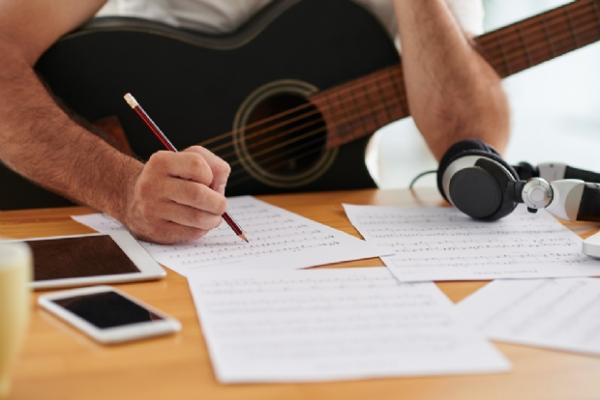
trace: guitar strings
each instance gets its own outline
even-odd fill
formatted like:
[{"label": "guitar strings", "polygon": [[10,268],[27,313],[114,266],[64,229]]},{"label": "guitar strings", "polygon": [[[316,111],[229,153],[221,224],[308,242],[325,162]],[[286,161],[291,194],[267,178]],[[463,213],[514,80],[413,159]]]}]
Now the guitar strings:
[{"label": "guitar strings", "polygon": [[[245,156],[240,157],[229,163],[232,168],[238,165],[242,162],[250,159],[257,162],[264,162],[270,160],[257,158],[280,148],[285,147],[308,138],[319,135],[317,139],[318,142],[326,142],[326,139],[319,134],[327,131],[327,127],[324,126],[297,136],[289,140],[281,142],[276,145],[266,148],[252,155],[251,157]],[[307,144],[301,144],[301,145],[287,149],[283,152],[279,152],[274,155],[275,158],[285,154],[292,153],[297,149],[305,146]],[[372,110],[368,110],[360,115],[361,116],[371,115],[373,110],[379,111],[385,109],[388,105],[383,105]],[[349,122],[355,119],[353,116],[349,118],[343,119],[341,124]]]},{"label": "guitar strings", "polygon": [[[512,43],[517,43],[516,51],[507,52],[504,48],[500,48],[494,52],[489,52],[488,54],[500,59],[504,59],[506,64],[518,58],[522,58],[523,52],[528,53],[520,36],[512,40]],[[295,112],[308,108],[313,108],[314,104],[303,104],[298,106],[255,122],[243,128],[246,130],[253,127],[259,126],[275,119],[278,119]],[[555,27],[556,25],[563,26],[565,25],[565,14],[561,13],[550,18],[550,22],[543,24],[543,29],[547,30],[547,41],[549,41],[551,34],[550,29]],[[590,14],[585,11],[581,12],[580,8],[589,7],[590,4],[583,3],[578,5],[578,13],[572,12],[567,19],[567,23],[583,15],[585,16]],[[377,76],[375,76],[370,79],[365,79],[365,82],[357,86],[350,85],[346,88],[344,88],[345,91],[355,90],[362,86],[366,86],[378,81],[380,79],[384,79]],[[233,136],[237,131],[232,131],[207,139],[199,144],[205,146],[222,138]],[[531,27],[531,25],[536,24],[535,28],[538,33],[540,28],[535,19],[519,26],[522,35],[533,32],[525,32],[525,29]],[[529,53],[534,50],[541,47],[547,48],[547,43],[542,43],[541,46],[532,46]],[[492,38],[488,35],[482,35],[478,41],[485,42],[487,38]],[[565,36],[570,36],[568,31],[567,35],[560,35],[560,37],[552,37],[556,42],[556,39],[561,40],[565,38]],[[314,110],[306,115],[313,115],[319,111]],[[335,89],[341,89],[346,85],[341,85]],[[511,33],[516,33],[513,31],[506,31],[506,34]],[[510,44],[511,41],[507,41],[507,45]],[[502,55],[503,49],[506,53]],[[302,117],[298,115],[295,119]],[[341,95],[342,91],[337,94]],[[553,51],[554,47],[551,46]]]},{"label": "guitar strings", "polygon": [[[304,143],[300,145],[277,154],[275,157],[270,157],[266,159],[261,160],[264,164],[264,162],[283,155],[298,151],[298,150],[310,145],[319,144],[323,142],[323,138],[318,138],[310,142]],[[316,152],[322,151],[321,147],[316,148],[299,154],[294,154],[294,157],[298,159],[306,156]],[[252,178],[250,175],[245,178],[240,180],[231,180],[229,184],[230,186],[234,186],[248,179]],[[302,137],[307,137],[319,133],[324,132],[327,128],[321,128],[321,129],[306,134]],[[279,166],[277,165],[285,164],[289,160],[282,160],[272,165]],[[240,174],[236,173],[239,172],[243,173],[245,171],[238,171],[240,170],[232,172],[231,179]],[[239,164],[239,162],[234,162],[233,165]],[[296,137],[294,141],[300,140]],[[279,147],[283,146],[285,144],[280,144]],[[263,154],[267,151],[264,151],[260,154]],[[380,110],[383,107],[379,107]]]},{"label": "guitar strings", "polygon": [[[290,129],[270,135],[261,134],[263,140],[256,140],[246,147],[249,149],[255,148],[259,145],[267,143],[282,137],[288,136],[293,133],[304,130],[312,125],[326,123],[320,116],[322,113],[318,112],[319,118],[313,118],[302,124],[294,126]],[[405,96],[395,93],[386,92],[382,90],[379,93],[378,99],[382,106],[368,108],[366,115],[374,114],[374,111],[385,111],[388,116],[393,106],[398,106],[398,109],[403,110],[404,108]],[[231,157],[235,157],[237,154],[235,150],[231,152],[223,155],[219,154],[220,157],[227,160]],[[351,117],[346,119],[341,123],[346,123],[363,115],[354,113]],[[229,146],[220,146],[219,148],[210,149],[217,154],[221,150]],[[251,138],[256,138],[260,135],[253,134],[246,137],[246,141]],[[343,107],[331,107],[335,110],[339,110]],[[276,127],[272,126],[270,131],[274,131]],[[393,100],[389,103],[386,103],[387,99]],[[288,125],[283,123],[283,126]],[[278,126],[282,126],[280,123]]]},{"label": "guitar strings", "polygon": [[[350,90],[355,90],[359,87],[363,86],[363,88],[367,93],[367,89],[364,88],[365,86],[369,86],[368,89],[371,88],[369,85],[375,83],[379,83],[383,80],[385,81],[385,85],[383,87],[389,86],[390,77],[392,79],[395,79],[390,76],[386,78],[376,76],[370,79],[367,79],[359,85],[349,85],[347,89]],[[527,53],[527,48],[521,43],[519,47],[523,47],[523,49],[516,48],[516,51],[512,51],[511,57],[508,57],[508,53],[503,55],[504,61],[508,60],[512,61],[516,58],[512,56],[516,55],[518,58],[522,58],[523,52]],[[283,114],[288,114],[303,108],[310,107],[316,107],[312,104],[306,104],[301,106],[294,109],[289,109],[282,113],[275,115],[270,118],[271,119],[281,118]],[[532,57],[533,50],[536,50],[542,47],[547,48],[547,44],[543,43],[542,42],[541,46],[531,46],[529,49],[529,53]],[[565,35],[561,35],[558,37],[555,36],[551,39],[557,40],[561,40],[570,35],[568,33]],[[577,32],[578,36],[584,33],[591,33],[588,29],[589,25],[588,25],[582,30],[584,31]],[[317,151],[321,151],[321,148],[302,153],[307,154],[312,153]],[[256,126],[260,124],[264,124],[266,122],[266,118],[265,120],[257,121]],[[296,148],[302,148],[308,145],[308,143],[304,143]],[[512,42],[522,42],[521,38],[517,38]],[[321,143],[323,140],[322,138],[318,138],[315,142]],[[375,109],[381,109],[386,107],[386,104],[384,102],[383,107],[379,107]],[[561,14],[561,19],[563,19],[563,23],[560,23],[560,25],[564,25],[564,18]],[[312,116],[316,113],[320,113],[318,110],[317,111],[313,111]],[[550,28],[550,24],[546,24],[546,29]],[[211,142],[215,140],[219,137],[211,138]],[[390,68],[395,68],[399,69],[399,66],[389,67]],[[325,129],[320,129],[318,133],[323,132]],[[296,121],[300,117],[305,117],[306,115],[302,116],[296,117]],[[227,134],[220,135],[223,136],[231,135],[231,133]],[[292,148],[287,151],[293,151],[296,149]],[[596,21],[593,21],[593,25],[597,25]],[[318,118],[317,122],[322,122],[322,120]],[[298,155],[295,157],[302,157],[302,154]],[[279,144],[279,148],[280,147],[286,144]],[[258,136],[258,132],[252,136]],[[372,113],[373,110],[369,110],[369,113]],[[581,25],[577,27],[581,30]],[[338,96],[342,94],[339,91]],[[555,49],[552,45],[553,52]],[[574,13],[571,17],[575,17]],[[313,134],[316,132],[308,132]],[[593,34],[596,30],[592,31]],[[557,21],[560,18],[556,18]],[[392,82],[393,85],[396,82]],[[280,123],[278,126],[282,126]],[[264,131],[263,131],[259,133],[264,133]],[[304,135],[306,137],[310,135]],[[268,158],[272,160],[272,157]],[[247,129],[250,125],[245,128]],[[384,71],[382,70],[377,72]],[[401,100],[397,100],[397,102]],[[336,103],[340,103],[339,101]]]},{"label": "guitar strings", "polygon": [[[261,161],[263,162],[293,153],[293,157],[298,160],[322,151],[324,147],[318,146],[322,141],[320,137],[298,146],[293,149],[289,149]],[[251,179],[255,179],[253,176],[247,173],[242,169],[237,169],[231,173],[227,186],[230,187],[234,187],[242,183]],[[271,163],[267,166],[270,170],[283,165],[289,162],[289,159],[282,159]],[[300,153],[296,153],[299,150],[304,148],[308,146],[308,149]],[[238,177],[242,177],[239,180]]]},{"label": "guitar strings", "polygon": [[[253,177],[248,175],[241,179],[231,179],[229,185],[229,186],[234,187],[250,179],[253,179]],[[299,154],[293,155],[298,159],[322,150],[321,148],[315,148],[317,149],[312,149]],[[304,143],[296,149],[299,149],[310,145],[315,144],[322,142],[322,139],[318,139],[309,143]],[[278,166],[283,164],[287,162],[287,160],[282,160],[271,165]],[[233,178],[235,177],[240,174],[234,173],[233,172],[232,177]],[[245,171],[238,171],[243,173]],[[291,151],[295,151],[292,148]],[[274,157],[270,157],[271,160]],[[289,153],[290,151],[285,152]]]},{"label": "guitar strings", "polygon": [[[294,118],[278,124],[271,126],[266,130],[259,131],[245,136],[246,141],[252,138],[263,135],[285,125],[316,114],[321,114],[321,110],[317,109],[309,113],[294,117]],[[363,85],[348,88],[355,91],[358,87],[363,86],[363,88],[367,94],[371,91],[371,86],[365,87],[370,84],[377,83],[381,83],[382,80],[386,80],[384,85],[379,85],[379,88],[374,88],[374,91],[383,92],[382,88],[386,88],[396,83],[389,80],[395,77],[381,77],[377,76],[363,83]],[[227,143],[211,150],[216,152],[224,148],[233,147],[233,143]],[[513,56],[517,52],[521,59],[525,45],[520,44],[523,49],[516,49],[517,51],[513,51]],[[540,48],[542,46],[532,46],[527,53],[528,53],[530,57],[534,57],[532,53],[536,48]],[[571,35],[575,33],[575,34],[579,35],[590,32],[585,27],[584,31],[577,32],[571,32]],[[331,109],[340,107],[340,100],[335,104],[329,104]],[[504,61],[508,64],[508,60],[513,61],[516,58],[506,56]],[[566,36],[570,36],[568,32],[567,35],[560,35],[560,37],[554,37],[554,39],[562,40]],[[307,104],[300,107],[309,107],[313,108],[316,106],[312,104]],[[300,129],[302,129],[296,126],[292,131],[287,132],[287,134],[291,133]],[[321,121],[320,117],[319,119],[308,123],[309,124],[313,124]],[[286,135],[286,132],[282,132],[278,136]],[[287,109],[286,113],[294,112]],[[273,117],[281,117],[281,115],[277,115]],[[233,154],[228,154],[225,158],[230,156]],[[264,120],[258,122],[264,123]],[[545,44],[544,48],[548,48]],[[398,96],[403,99],[403,96]],[[557,50],[554,47],[553,50]],[[362,96],[366,98],[366,95]]]},{"label": "guitar strings", "polygon": [[[488,45],[502,40],[495,37],[496,33],[505,35],[519,31],[523,33],[528,33],[544,31],[547,28],[561,27],[568,26],[570,21],[574,23],[578,21],[573,20],[586,15],[594,14],[590,7],[595,10],[596,18],[600,20],[600,10],[598,10],[593,0],[589,1],[581,0],[549,11],[541,20],[537,19],[544,13],[531,17],[531,19],[514,23],[483,35],[477,38],[477,42],[483,45]],[[524,30],[531,28],[534,31],[525,32]],[[521,42],[520,37],[512,42]]]},{"label": "guitar strings", "polygon": [[[260,131],[254,133],[251,135],[246,136],[246,140],[254,136],[265,133],[264,131]],[[286,122],[292,122],[302,118],[307,115],[296,116],[293,120],[289,120]],[[369,82],[365,82],[365,84],[372,83],[376,82],[379,79],[385,79],[383,78],[376,78]],[[274,128],[282,126],[282,123],[280,123],[275,126],[270,127],[270,129],[274,129]],[[316,110],[308,114],[313,115],[320,112]],[[314,106],[311,104],[307,105],[303,105],[304,107],[308,106],[309,107]],[[291,112],[296,110],[286,110],[287,113]],[[357,89],[357,87],[350,87],[350,89]],[[281,117],[281,115],[276,115],[272,117]],[[263,123],[266,121],[262,120],[257,122]],[[535,48],[533,45],[530,50],[534,50]],[[224,146],[219,146],[218,150]],[[519,53],[523,52],[517,49]],[[515,58],[511,57],[511,61]],[[561,37],[564,38],[564,36]],[[543,46],[546,47],[548,46]]]},{"label": "guitar strings", "polygon": [[[265,149],[261,152],[254,155],[256,156],[261,155],[267,153],[272,150],[285,146],[287,144],[291,144],[315,133],[323,131],[320,128],[319,130],[306,133],[306,134],[296,137],[288,141],[280,143],[273,147]],[[399,98],[393,98],[391,102],[386,103],[384,100],[382,107],[378,107],[367,110],[367,114],[371,114],[377,110],[383,110],[393,105],[401,104],[404,100],[402,96],[397,97]],[[289,131],[281,133],[275,136],[277,137],[288,134],[312,124],[323,121],[320,119],[315,119],[315,120]],[[342,124],[358,117],[362,115],[355,114],[352,118],[343,120]],[[226,159],[230,156],[235,156],[235,153],[231,153],[221,157]],[[386,98],[390,97],[385,95],[379,98]],[[237,163],[232,163],[235,165]]]},{"label": "guitar strings", "polygon": [[[257,156],[254,161],[260,161],[264,168],[271,168],[274,166],[279,166],[289,161],[285,160],[280,160],[269,166],[265,166],[268,162],[274,159],[278,159],[289,154],[295,158],[298,159],[314,153],[322,151],[322,146],[297,154],[298,151],[306,147],[314,145],[321,145],[323,141],[322,137],[317,139],[307,142],[281,152],[279,152],[273,156],[261,159]],[[248,179],[252,178],[251,176],[241,180],[235,179],[238,175],[243,174],[245,171],[237,169],[232,172],[230,179],[231,178],[229,185],[234,186]],[[307,136],[313,136],[318,133],[324,132],[326,128],[321,128],[304,135]],[[239,162],[234,162],[231,166],[236,166]],[[263,151],[261,154],[267,153],[267,151]]]},{"label": "guitar strings", "polygon": [[[208,139],[198,144],[204,146],[214,142],[218,139],[228,139],[237,133],[248,130],[257,126],[296,112],[305,109],[311,109],[311,111],[294,117],[292,119],[282,121],[284,127],[287,122],[294,122],[300,119],[315,115],[321,115],[322,111],[336,108],[339,106],[331,107],[332,101],[328,101],[330,107],[324,106],[319,109],[316,104],[309,101],[309,102],[260,120],[247,125],[241,129],[231,131]],[[371,83],[378,81],[382,81],[386,83],[385,87],[390,86],[389,77],[384,77],[378,76],[388,69],[399,69],[400,64],[375,71],[373,77],[366,76],[362,78],[365,82],[356,83],[350,82],[322,91],[315,95],[326,95],[330,89],[335,89],[338,96],[342,94],[351,94],[359,89],[368,90],[372,89]],[[259,135],[270,132],[274,128],[282,127],[281,123],[274,126],[270,126],[265,130],[260,130],[245,136],[245,139],[249,139]],[[215,148],[211,151],[222,149],[225,146],[231,143],[227,142]]]},{"label": "guitar strings", "polygon": [[[526,56],[527,63],[532,57],[532,53],[542,48],[546,49],[550,46],[550,54],[554,57],[573,49],[572,43],[577,47],[583,47],[580,43],[590,44],[589,39],[595,39],[599,29],[587,29],[600,27],[600,14],[596,17],[585,10],[580,13],[558,14],[554,19],[556,23],[545,23],[532,27],[536,30],[526,31],[519,25],[514,26],[512,30],[507,30],[504,34],[505,36],[512,35],[514,39],[503,42],[495,38],[497,45],[492,47],[490,40],[486,37],[481,42],[482,46],[491,47],[487,52],[482,48],[483,53],[491,58],[497,59],[507,71],[513,69],[510,65],[511,61],[522,59],[522,55]],[[531,46],[526,45],[527,39],[535,36],[542,37],[543,41]],[[573,20],[590,16],[587,21],[581,20],[582,24],[575,26]],[[557,27],[560,29],[558,34],[552,31]],[[583,37],[583,35],[592,33],[591,37]],[[568,30],[562,29],[565,25],[570,26]],[[565,40],[569,42],[565,48]],[[545,58],[546,54],[541,54]]]}]

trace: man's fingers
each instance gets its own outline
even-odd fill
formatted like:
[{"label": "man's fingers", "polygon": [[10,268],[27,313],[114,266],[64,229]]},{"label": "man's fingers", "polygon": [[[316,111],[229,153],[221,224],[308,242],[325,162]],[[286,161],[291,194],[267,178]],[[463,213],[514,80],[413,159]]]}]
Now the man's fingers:
[{"label": "man's fingers", "polygon": [[[157,225],[156,231],[152,233],[150,239],[155,242],[163,244],[172,244],[190,242],[198,239],[205,235],[208,231],[206,230],[198,229],[185,226],[169,221],[163,221]],[[144,238],[145,234],[141,236]]]},{"label": "man's fingers", "polygon": [[210,186],[221,194],[225,195],[225,188],[231,169],[228,163],[204,147],[198,146],[193,146],[183,151],[186,152],[193,153],[201,155],[208,164],[212,172],[213,178],[212,182]]},{"label": "man's fingers", "polygon": [[178,153],[166,151],[160,151],[153,154],[148,162],[149,167],[155,169],[160,173],[179,178],[190,180],[210,186],[214,179],[212,168],[204,157],[200,154],[193,152],[182,152]]},{"label": "man's fingers", "polygon": [[193,228],[206,231],[216,228],[220,224],[222,219],[220,215],[216,215],[208,212],[199,210],[188,206],[172,202],[165,202],[160,208],[159,217],[166,220],[182,226]]},{"label": "man's fingers", "polygon": [[164,191],[166,198],[182,205],[185,205],[198,210],[205,211],[216,215],[220,215],[224,213],[226,208],[226,200],[224,196],[211,189],[205,185],[198,183],[176,178],[168,178],[165,182]]},{"label": "man's fingers", "polygon": [[228,164],[207,150],[200,147],[193,147],[187,151],[178,153],[163,151],[155,153],[146,164],[136,183],[133,197],[127,224],[137,236],[161,243],[174,243],[191,241],[199,238],[220,224],[222,215],[226,208],[226,200],[223,194],[230,169]]}]

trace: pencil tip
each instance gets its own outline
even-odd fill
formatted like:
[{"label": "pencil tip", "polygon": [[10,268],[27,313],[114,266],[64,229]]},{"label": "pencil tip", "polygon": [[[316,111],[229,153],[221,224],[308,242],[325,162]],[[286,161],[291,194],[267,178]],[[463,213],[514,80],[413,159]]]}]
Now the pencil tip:
[{"label": "pencil tip", "polygon": [[249,243],[249,241],[245,235],[244,233],[240,233],[238,236],[239,238],[243,240],[247,243]]}]

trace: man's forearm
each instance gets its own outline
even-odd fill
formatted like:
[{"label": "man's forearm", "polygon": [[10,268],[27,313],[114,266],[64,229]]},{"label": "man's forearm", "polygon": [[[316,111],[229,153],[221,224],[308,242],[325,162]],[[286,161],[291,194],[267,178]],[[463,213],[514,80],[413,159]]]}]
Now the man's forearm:
[{"label": "man's forearm", "polygon": [[498,76],[473,47],[471,43],[451,14],[444,0],[415,1],[411,0],[395,0],[402,49],[404,70],[409,104],[416,123],[434,154],[438,159],[451,144],[464,138],[479,138],[502,150],[508,141],[509,121],[507,101]]},{"label": "man's forearm", "polygon": [[56,105],[18,49],[14,48],[8,43],[0,41],[0,53],[3,57],[3,66],[0,72],[0,159],[11,168],[32,180],[52,190],[82,203],[87,204],[107,212],[118,218],[122,217],[126,201],[126,196],[136,176],[142,170],[142,164],[132,158],[121,153],[102,140],[74,122]]}]

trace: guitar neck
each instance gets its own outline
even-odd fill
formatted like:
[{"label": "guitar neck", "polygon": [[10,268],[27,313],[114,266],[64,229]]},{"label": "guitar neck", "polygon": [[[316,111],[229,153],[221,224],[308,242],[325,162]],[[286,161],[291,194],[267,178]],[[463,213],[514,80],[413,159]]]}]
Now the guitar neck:
[{"label": "guitar neck", "polygon": [[[600,40],[600,0],[579,0],[477,37],[475,41],[477,49],[502,78],[509,76],[594,42]],[[380,70],[358,79],[316,94],[310,99],[321,111],[328,127],[328,147],[335,147],[369,135],[377,129],[387,124],[410,115],[404,83],[402,64]]]},{"label": "guitar neck", "polygon": [[509,76],[574,50],[595,42],[600,39],[600,0],[578,0],[547,12],[478,37],[476,41],[484,58],[493,66],[501,77]]}]

